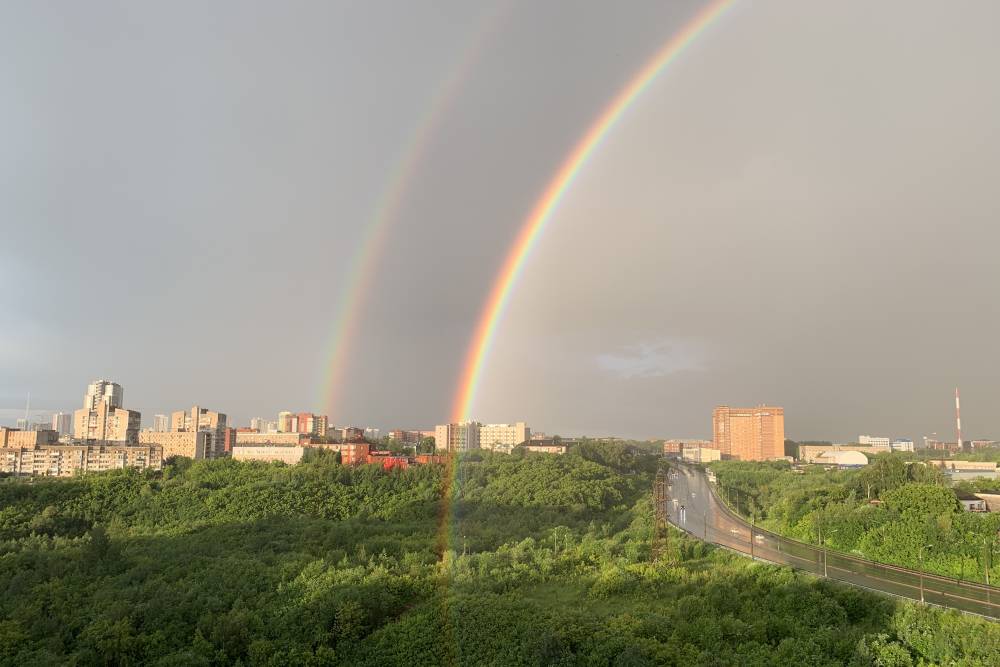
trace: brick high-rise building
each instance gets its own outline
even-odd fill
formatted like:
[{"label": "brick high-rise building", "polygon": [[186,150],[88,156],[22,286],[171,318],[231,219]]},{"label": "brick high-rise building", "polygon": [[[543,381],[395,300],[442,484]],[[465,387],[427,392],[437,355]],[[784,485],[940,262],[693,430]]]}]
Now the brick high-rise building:
[{"label": "brick high-rise building", "polygon": [[752,408],[734,408],[726,406],[718,406],[713,412],[713,436],[714,448],[719,450],[723,457],[753,461],[760,461],[784,457],[784,408],[763,405]]}]

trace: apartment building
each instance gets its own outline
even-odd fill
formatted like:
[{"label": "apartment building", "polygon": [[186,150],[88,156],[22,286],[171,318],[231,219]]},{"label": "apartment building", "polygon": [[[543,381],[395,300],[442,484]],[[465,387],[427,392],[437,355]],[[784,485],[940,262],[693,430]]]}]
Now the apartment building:
[{"label": "apartment building", "polygon": [[297,446],[309,443],[309,437],[305,434],[295,432],[277,433],[269,433],[243,432],[237,431],[235,435],[235,446],[263,446],[267,445],[276,446]]},{"label": "apartment building", "polygon": [[141,415],[138,411],[124,409],[122,405],[123,389],[119,384],[106,380],[97,380],[88,386],[83,408],[74,412],[73,434],[76,439],[86,441],[136,443],[140,427]]},{"label": "apartment building", "polygon": [[0,472],[18,476],[45,476],[68,477],[80,472],[101,472],[118,469],[131,468],[161,470],[163,458],[161,449],[155,446],[115,445],[39,445],[35,446],[16,446],[0,448]]},{"label": "apartment building", "polygon": [[232,456],[233,460],[246,461],[281,462],[291,465],[300,463],[305,453],[305,447],[299,446],[265,445],[267,446],[237,445],[232,449]]},{"label": "apartment building", "polygon": [[467,451],[480,448],[480,422],[468,421],[435,426],[435,447],[436,451],[453,452]]},{"label": "apartment building", "polygon": [[209,410],[196,405],[185,411],[176,411],[171,414],[171,432],[202,432],[209,435],[205,443],[205,458],[215,458],[225,455],[228,434],[227,415]]},{"label": "apartment building", "polygon": [[202,459],[209,458],[208,453],[211,449],[209,443],[211,436],[207,431],[169,431],[165,432],[147,431],[141,431],[138,436],[139,445],[148,446],[157,446],[161,448],[164,461],[174,456],[182,456],[195,459]]},{"label": "apartment building", "polygon": [[480,448],[503,453],[509,453],[515,447],[529,441],[531,437],[530,428],[523,422],[517,422],[513,424],[484,424],[479,426],[479,444]]},{"label": "apartment building", "polygon": [[56,444],[59,439],[59,434],[54,430],[49,429],[43,430],[29,430],[13,429],[6,427],[0,427],[0,447],[35,447],[41,445]]},{"label": "apartment building", "polygon": [[713,412],[713,448],[719,450],[722,457],[751,461],[758,461],[784,458],[784,412],[782,407],[761,405],[753,408],[735,408],[727,406],[718,406]]}]

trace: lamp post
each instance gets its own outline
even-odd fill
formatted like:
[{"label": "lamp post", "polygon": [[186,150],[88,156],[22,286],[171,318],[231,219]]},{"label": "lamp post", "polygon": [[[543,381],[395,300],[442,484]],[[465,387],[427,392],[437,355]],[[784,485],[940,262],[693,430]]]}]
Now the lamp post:
[{"label": "lamp post", "polygon": [[750,545],[750,554],[752,559],[755,559],[754,552],[755,523],[755,515],[752,514],[751,517]]},{"label": "lamp post", "polygon": [[924,578],[923,553],[924,549],[933,548],[933,545],[922,545],[918,550],[918,557],[920,565],[919,578],[920,602],[925,603],[924,594],[924,584],[923,586]]}]

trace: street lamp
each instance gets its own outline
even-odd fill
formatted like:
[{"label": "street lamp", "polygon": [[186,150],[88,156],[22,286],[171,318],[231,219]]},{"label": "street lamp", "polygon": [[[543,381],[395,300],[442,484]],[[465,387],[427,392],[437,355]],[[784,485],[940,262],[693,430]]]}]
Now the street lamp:
[{"label": "street lamp", "polygon": [[920,602],[924,604],[924,577],[923,554],[924,549],[928,549],[933,548],[933,545],[922,545],[918,550],[918,557],[920,565],[919,576]]}]

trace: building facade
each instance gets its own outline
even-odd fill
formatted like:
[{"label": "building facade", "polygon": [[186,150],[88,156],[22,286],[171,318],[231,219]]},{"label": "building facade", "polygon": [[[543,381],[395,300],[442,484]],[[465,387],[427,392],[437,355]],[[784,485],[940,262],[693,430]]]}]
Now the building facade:
[{"label": "building facade", "polygon": [[59,435],[57,431],[49,429],[45,430],[30,430],[12,429],[5,427],[0,427],[0,447],[34,447],[42,445],[56,444],[59,439]]},{"label": "building facade", "polygon": [[885,450],[889,450],[890,446],[890,438],[877,436],[865,435],[858,435],[858,445],[877,448]]},{"label": "building facade", "polygon": [[77,439],[86,441],[136,443],[142,417],[138,411],[129,410],[122,408],[123,390],[122,385],[106,380],[97,380],[89,385],[82,409],[75,411],[73,421],[73,435]]},{"label": "building facade", "polygon": [[304,455],[305,448],[300,446],[268,446],[238,445],[232,449],[232,456],[233,460],[246,461],[281,462],[291,465],[300,463]]},{"label": "building facade", "polygon": [[161,470],[163,460],[162,453],[158,447],[126,445],[121,446],[105,445],[41,445],[30,447],[0,447],[0,472],[18,476],[44,476],[67,477],[80,472],[102,472],[115,469],[130,468]]},{"label": "building facade", "polygon": [[780,407],[761,405],[753,408],[734,408],[727,406],[718,406],[713,412],[713,448],[719,450],[723,457],[751,461],[757,461],[784,458],[784,410]]},{"label": "building facade", "polygon": [[154,445],[160,447],[162,451],[162,456],[164,460],[168,459],[174,456],[182,456],[195,459],[203,459],[208,457],[210,433],[202,431],[176,431],[158,432],[149,430],[140,432],[138,438],[139,444],[149,446]]},{"label": "building facade", "polygon": [[460,452],[480,448],[480,423],[472,421],[440,425],[436,426],[435,433],[435,451],[452,452]]},{"label": "building facade", "polygon": [[684,461],[699,463],[707,463],[721,460],[722,453],[719,449],[715,448],[698,445],[685,444],[682,448],[681,456]]},{"label": "building facade", "polygon": [[228,432],[227,415],[206,409],[196,405],[186,411],[176,411],[171,414],[171,432],[201,432],[207,434],[207,438],[205,442],[205,458],[215,458],[225,455]]},{"label": "building facade", "polygon": [[309,443],[309,437],[305,434],[295,432],[277,433],[238,432],[235,433],[235,447],[253,445],[262,446],[266,445],[279,446],[297,446]]},{"label": "building facade", "polygon": [[484,424],[479,427],[479,444],[480,448],[503,453],[509,453],[513,448],[530,440],[531,436],[530,428],[523,422],[517,422],[513,424]]},{"label": "building facade", "polygon": [[390,431],[389,432],[389,438],[404,445],[419,445],[423,437],[421,431],[395,429]]}]

